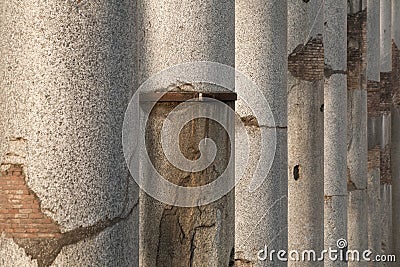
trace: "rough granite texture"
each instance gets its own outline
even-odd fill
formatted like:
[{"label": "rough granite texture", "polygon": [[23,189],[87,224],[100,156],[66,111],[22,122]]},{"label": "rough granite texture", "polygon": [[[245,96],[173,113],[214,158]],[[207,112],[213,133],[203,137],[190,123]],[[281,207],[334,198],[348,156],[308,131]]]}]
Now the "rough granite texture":
[{"label": "rough granite texture", "polygon": [[[325,196],[324,207],[325,214],[324,217],[324,221],[325,229],[338,229],[335,231],[325,231],[325,241],[332,241],[327,244],[325,244],[325,247],[337,248],[336,243],[338,239],[338,233],[343,233],[346,235],[347,229],[347,206],[348,196]],[[339,261],[334,262],[330,261],[325,261],[324,266],[347,266],[347,263]],[[339,238],[347,239],[347,236],[340,236]],[[343,218],[346,218],[344,221]]]},{"label": "rough granite texture", "polygon": [[[366,58],[367,50],[367,11],[353,8],[353,12],[348,15],[347,26],[347,36],[348,40],[347,55],[347,65],[348,69],[347,82],[348,95],[347,98],[347,129],[348,133],[347,138],[347,171],[348,207],[348,245],[349,249],[363,251],[368,249],[368,222],[366,210],[367,208],[368,153],[367,134],[367,81],[366,77],[367,57]],[[350,261],[348,266],[366,266],[365,262],[360,263],[358,262]]]},{"label": "rough granite texture", "polygon": [[38,267],[37,260],[33,260],[30,256],[26,255],[24,249],[20,247],[10,238],[5,237],[4,232],[0,237],[0,266],[15,266]]},{"label": "rough granite texture", "polygon": [[368,0],[367,3],[367,54],[366,56],[368,64],[367,65],[367,69],[366,73],[368,81],[380,81],[380,37],[379,39],[380,33],[380,1]]},{"label": "rough granite texture", "polygon": [[96,236],[88,239],[83,240],[73,245],[63,247],[60,253],[55,260],[53,266],[96,266],[100,267],[105,266],[140,266],[137,264],[138,254],[138,245],[137,241],[135,242],[128,241],[139,235],[137,226],[138,222],[138,216],[130,216],[130,217],[108,228],[100,233]]},{"label": "rough granite texture", "polygon": [[392,24],[391,20],[392,18],[392,14],[391,10],[392,10],[391,4],[392,0],[381,0],[380,3],[380,66],[380,72],[390,72],[392,69],[392,39],[391,35],[392,33]]},{"label": "rough granite texture", "polygon": [[[337,142],[337,140],[346,140],[347,98],[347,67],[346,63],[347,47],[347,32],[346,27],[347,5],[347,1],[343,0],[339,1],[329,0],[325,0],[324,13],[324,35],[325,65],[330,66],[334,71],[335,75],[325,77],[324,94],[324,192],[325,196],[324,217],[324,242],[325,248],[330,247],[334,247],[338,239],[343,238],[347,239],[347,199],[346,180],[347,174],[346,165],[346,160],[347,148],[345,142]],[[325,266],[346,266],[344,262],[336,262],[325,260]]]},{"label": "rough granite texture", "polygon": [[[235,189],[236,218],[235,262],[235,266],[285,266],[283,262],[258,261],[256,253],[267,245],[270,249],[287,249],[287,243],[287,160],[287,91],[286,84],[287,70],[286,47],[287,7],[286,1],[239,0],[235,1],[236,32],[236,68],[250,78],[262,91],[271,108],[275,120],[277,137],[276,153],[273,164],[262,185],[255,192],[249,192],[248,188],[256,165],[260,156],[259,146],[260,138],[260,132],[269,130],[261,124],[246,124],[247,133],[250,138],[250,154],[249,163],[243,178]],[[239,106],[237,111],[240,115],[246,112]],[[269,164],[260,161],[259,164]],[[265,113],[266,107],[263,107]]]},{"label": "rough granite texture", "polygon": [[[375,254],[380,253],[381,249],[381,222],[376,218],[381,218],[381,213],[380,180],[380,149],[378,145],[368,151],[368,188],[367,190],[368,198],[368,248]],[[367,266],[377,266],[378,263],[372,262]]]},{"label": "rough granite texture", "polygon": [[[388,184],[381,184],[380,188],[381,196],[381,213],[382,211],[381,217],[380,225],[381,223],[381,254],[393,254],[392,236],[393,232],[392,231],[393,227],[392,222],[392,185]],[[392,266],[390,262],[385,262],[387,263],[382,263],[382,266]]]},{"label": "rough granite texture", "polygon": [[[367,190],[355,190],[349,191],[348,200],[348,250],[355,250],[364,251],[369,249],[368,244],[368,213],[366,212],[367,206]],[[367,263],[364,261],[358,262],[350,261],[347,266],[367,266]]]},{"label": "rough granite texture", "polygon": [[[133,89],[133,68],[135,48],[134,15],[135,10],[131,1],[54,1],[12,1],[1,1],[0,32],[0,62],[2,77],[0,81],[1,92],[0,99],[0,164],[22,164],[27,185],[37,196],[40,201],[42,212],[59,224],[61,233],[67,234],[80,227],[83,238],[92,234],[83,233],[87,227],[125,215],[133,204],[135,195],[122,153],[121,134],[123,115]],[[135,247],[135,236],[126,234],[133,226],[128,223],[114,228],[114,235],[120,236],[117,242],[112,235],[106,235],[90,242],[67,246],[70,253],[85,249],[87,257],[96,262],[102,262],[101,255],[109,262],[118,262],[118,266],[130,266],[135,263],[131,255],[124,259],[116,252]],[[7,253],[11,259],[16,258],[23,260],[20,249],[11,241],[4,241],[0,253]],[[65,265],[84,265],[85,258],[79,257],[65,257],[57,261]],[[114,251],[104,255],[106,246],[114,246]],[[30,262],[25,258],[21,265],[28,266]],[[69,244],[64,240],[58,244]]]},{"label": "rough granite texture", "polygon": [[137,9],[141,11],[137,15],[138,25],[137,35],[138,43],[137,48],[138,56],[138,71],[137,76],[139,84],[143,82],[156,73],[169,67],[186,62],[195,61],[213,61],[228,65],[233,67],[235,63],[234,53],[235,45],[234,37],[235,27],[234,17],[235,1],[231,0],[216,1],[210,0],[203,1],[181,0],[171,0],[151,1],[137,0]]},{"label": "rough granite texture", "polygon": [[[301,251],[308,249],[319,251],[323,249],[323,119],[324,114],[323,91],[324,67],[324,53],[322,37],[323,31],[323,1],[288,1],[288,59],[289,63],[288,82],[288,219],[288,249]],[[290,261],[289,266],[320,266],[324,263],[300,262]]]}]

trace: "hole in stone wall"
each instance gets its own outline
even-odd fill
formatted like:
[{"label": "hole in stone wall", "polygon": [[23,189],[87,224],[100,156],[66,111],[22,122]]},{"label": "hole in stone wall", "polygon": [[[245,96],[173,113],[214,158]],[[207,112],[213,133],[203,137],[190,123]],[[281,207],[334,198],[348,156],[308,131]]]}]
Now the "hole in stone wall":
[{"label": "hole in stone wall", "polygon": [[297,166],[294,166],[293,173],[294,180],[296,181],[300,178],[299,171],[299,165],[295,165]]},{"label": "hole in stone wall", "polygon": [[324,112],[324,105],[323,103],[320,107],[320,111],[323,112]]}]

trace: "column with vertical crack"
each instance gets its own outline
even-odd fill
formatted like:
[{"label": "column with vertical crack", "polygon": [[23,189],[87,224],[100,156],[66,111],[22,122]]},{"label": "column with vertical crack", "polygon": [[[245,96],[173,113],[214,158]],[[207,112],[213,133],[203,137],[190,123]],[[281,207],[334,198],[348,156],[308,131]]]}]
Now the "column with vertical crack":
[{"label": "column with vertical crack", "polygon": [[[346,141],[347,99],[346,55],[347,47],[346,25],[347,7],[347,2],[343,0],[339,1],[329,0],[325,0],[324,37],[325,65],[324,104],[324,192],[325,196],[324,207],[324,241],[325,249],[332,248],[337,248],[338,239],[347,239],[347,182],[346,159],[347,150]],[[340,260],[334,261],[326,259],[325,266],[345,266],[348,264]]]},{"label": "column with vertical crack", "polygon": [[[262,254],[261,260],[257,258],[257,253],[265,248],[278,250],[287,248],[287,125],[286,112],[287,102],[286,89],[287,65],[286,54],[287,4],[283,1],[236,0],[236,66],[238,70],[248,76],[254,83],[258,85],[271,108],[275,119],[277,138],[275,158],[269,173],[262,173],[256,174],[254,171],[258,164],[267,164],[260,160],[260,147],[265,145],[260,137],[261,131],[270,131],[271,125],[263,125],[252,119],[254,114],[249,113],[243,105],[238,105],[237,111],[245,125],[251,143],[249,165],[245,172],[244,177],[235,189],[236,216],[235,245],[235,266],[241,267],[254,266],[282,266],[286,263],[277,261],[276,255],[272,263],[267,255]],[[266,175],[265,180],[259,188],[253,192],[249,191],[249,186],[254,175]],[[261,112],[266,113],[267,107],[263,106]],[[255,92],[245,92],[251,94]]]},{"label": "column with vertical crack", "polygon": [[[221,1],[179,0],[138,0],[138,58],[138,71],[137,78],[140,85],[155,74],[167,68],[183,63],[197,61],[212,61],[234,67],[234,30],[235,24],[234,11],[235,5],[234,0]],[[140,211],[140,267],[167,266],[228,266],[233,255],[234,237],[234,192],[232,191],[215,202],[203,206],[187,207],[165,204],[142,191],[140,195],[139,207]],[[146,129],[146,144],[151,163],[161,176],[172,183],[182,187],[198,187],[215,181],[225,170],[229,157],[233,156],[233,151],[227,150],[227,143],[232,142],[218,123],[205,119],[196,118],[196,113],[193,113],[193,120],[183,127],[177,137],[180,145],[172,148],[180,151],[188,161],[195,160],[200,156],[199,143],[203,138],[211,138],[217,145],[217,154],[211,165],[202,171],[191,173],[176,167],[167,160],[164,148],[161,144],[161,128],[166,117],[178,103],[173,101],[169,103],[157,103],[150,116]],[[224,90],[213,85],[193,83],[195,81],[182,81],[177,78],[166,84],[161,84],[159,88],[152,88],[153,92],[170,90],[180,93]],[[153,174],[148,164],[141,166],[144,180]]]},{"label": "column with vertical crack", "polygon": [[1,70],[0,121],[0,266],[130,266],[137,265],[137,238],[135,189],[124,161],[121,142],[121,131],[124,112],[132,92],[134,63],[135,40],[133,19],[135,10],[130,1],[1,1],[0,31]]},{"label": "column with vertical crack", "polygon": [[[368,215],[365,211],[367,207],[367,181],[368,157],[367,153],[368,149],[367,138],[367,88],[366,71],[367,19],[366,10],[362,6],[362,1],[358,0],[349,1],[347,27],[347,87],[348,91],[347,102],[347,177],[348,203],[348,242],[349,250],[353,250],[364,251],[368,249]],[[365,266],[366,262],[360,263],[357,259],[349,257],[349,266]]]},{"label": "column with vertical crack", "polygon": [[[288,197],[288,244],[289,250],[310,250],[321,251],[323,247],[323,237],[324,233],[323,226],[323,199],[323,119],[325,111],[323,99],[324,70],[323,21],[324,12],[323,1],[294,1],[288,1]],[[309,262],[290,260],[288,266],[314,266],[316,262]]]}]

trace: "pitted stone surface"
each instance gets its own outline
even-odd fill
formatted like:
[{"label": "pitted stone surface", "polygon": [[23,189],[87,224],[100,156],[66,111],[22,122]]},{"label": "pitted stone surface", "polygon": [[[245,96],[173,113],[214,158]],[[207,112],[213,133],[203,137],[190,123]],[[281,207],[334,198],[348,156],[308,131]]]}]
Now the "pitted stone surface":
[{"label": "pitted stone surface", "polygon": [[391,13],[392,8],[391,4],[393,0],[381,0],[380,3],[380,68],[381,72],[389,72],[392,70],[392,66],[391,62],[392,58],[391,48],[392,38],[391,33],[392,35],[392,11]]},{"label": "pitted stone surface", "polygon": [[[369,249],[368,244],[368,213],[366,212],[367,208],[367,190],[355,190],[349,192],[348,199],[348,245],[349,245],[348,249],[351,250],[365,251],[365,250]],[[360,266],[358,262],[349,262],[349,266]],[[362,264],[366,265],[366,263],[362,261],[361,265]]]},{"label": "pitted stone surface", "polygon": [[16,266],[33,267],[37,267],[38,265],[36,260],[34,260],[28,256],[26,254],[23,248],[21,248],[10,238],[6,238],[3,233],[0,236],[0,266]]},{"label": "pitted stone surface", "polygon": [[234,53],[235,45],[233,37],[235,32],[234,23],[235,1],[231,0],[216,1],[210,0],[203,1],[181,0],[165,0],[149,1],[139,0],[137,5],[138,13],[138,55],[143,55],[138,58],[138,82],[141,83],[148,79],[151,75],[174,65],[192,61],[214,61],[234,67]]},{"label": "pitted stone surface", "polygon": [[[139,258],[138,251],[138,246],[137,239],[133,242],[126,242],[127,238],[137,236],[139,235],[137,226],[136,228],[138,219],[137,208],[136,211],[128,218],[111,227],[108,228],[96,236],[65,247],[63,248],[51,266],[70,266],[79,263],[79,266],[138,266],[137,259]],[[120,244],[124,244],[124,246],[120,246]]]},{"label": "pitted stone surface", "polygon": [[[346,136],[347,122],[347,64],[346,59],[348,44],[346,27],[347,23],[347,14],[346,9],[347,3],[351,4],[353,1],[343,1],[325,0],[324,19],[324,46],[326,46],[325,57],[325,65],[332,65],[335,74],[326,77],[324,87],[324,171],[324,193],[325,197],[324,206],[324,248],[333,247],[337,241],[342,238],[347,239],[347,210],[346,165],[347,151],[346,142],[337,142],[337,140],[347,140]],[[347,266],[347,263],[337,261],[333,262],[325,259],[324,266]]]},{"label": "pitted stone surface", "polygon": [[[319,251],[323,249],[323,201],[324,197],[323,166],[323,139],[324,125],[323,121],[324,115],[324,74],[325,70],[323,36],[324,14],[323,1],[294,1],[288,1],[288,131],[288,249],[301,251],[308,249]],[[315,265],[315,263],[289,261],[288,266],[308,266]],[[323,263],[317,263],[317,267]]]},{"label": "pitted stone surface", "polygon": [[[134,15],[135,9],[131,1],[17,1],[1,2],[0,33],[0,62],[2,77],[0,81],[0,165],[20,164],[24,170],[26,185],[37,197],[42,212],[60,226],[61,235],[51,241],[58,246],[49,247],[44,239],[23,238],[15,241],[29,255],[51,255],[51,259],[39,259],[38,264],[49,265],[62,247],[81,240],[88,236],[92,237],[122,218],[133,204],[135,193],[123,157],[121,139],[122,124],[125,108],[133,91],[133,70],[135,47]],[[135,226],[128,223],[115,230],[119,237],[101,241],[96,239],[84,249],[86,254],[92,260],[107,256],[109,263],[120,257],[115,251],[132,248],[136,238],[123,232]],[[14,260],[18,266],[29,266],[29,262],[19,257],[21,249],[6,241],[0,249],[0,253],[7,253],[7,260]],[[71,263],[72,258],[65,258],[63,264],[86,265],[80,261],[84,257],[75,257]],[[27,243],[41,242],[45,249],[38,252]],[[109,245],[114,246],[114,252],[99,257]],[[128,266],[133,262],[129,261],[121,262],[121,266]],[[95,244],[99,250],[93,251]]]},{"label": "pitted stone surface", "polygon": [[368,64],[367,65],[367,73],[366,73],[368,81],[379,81],[380,79],[379,72],[380,74],[380,37],[379,39],[380,33],[380,1],[368,0],[367,3],[367,56],[366,54]]},{"label": "pitted stone surface", "polygon": [[[347,180],[346,158],[347,150],[347,146],[346,144],[338,146],[337,140],[347,140],[346,120],[347,100],[344,96],[333,90],[325,90],[324,95],[324,99],[330,99],[330,101],[325,101],[324,106],[324,120],[330,122],[329,124],[325,124],[325,129],[324,134],[325,142],[329,141],[329,145],[325,145],[324,152],[326,156],[324,163],[324,169],[325,175],[329,174],[330,179],[324,181],[324,190],[326,196],[343,195],[347,194],[346,184]],[[325,82],[325,88],[342,88],[341,92],[347,92],[346,87],[346,75],[335,75]]]},{"label": "pitted stone surface", "polygon": [[[269,148],[270,144],[262,144],[261,132],[272,131],[267,125],[259,125],[253,118],[253,114],[242,105],[237,105],[237,110],[245,124],[250,145],[249,162],[242,179],[235,188],[235,219],[235,266],[276,266],[279,262],[259,262],[257,258],[257,251],[264,248],[267,242],[271,248],[287,249],[287,110],[287,51],[286,47],[287,39],[286,33],[287,25],[287,1],[237,0],[235,8],[236,31],[235,35],[236,53],[236,68],[250,78],[262,91],[271,108],[274,117],[277,137],[275,158],[270,171],[264,174],[266,179],[257,190],[250,193],[249,189],[257,164],[265,165],[269,163],[260,160],[260,147],[265,146]],[[261,106],[261,112],[266,113],[267,107]],[[236,155],[240,158],[242,151],[236,151]],[[272,143],[276,140],[265,140]]]},{"label": "pitted stone surface", "polygon": [[2,56],[0,64],[4,69],[4,78],[0,81],[2,90],[0,105],[1,112],[0,129],[2,129],[0,152],[1,160],[4,161],[4,153],[9,150],[10,142],[13,138],[23,138],[27,144],[27,151],[24,157],[28,184],[41,200],[42,208],[46,214],[58,222],[65,231],[80,226],[90,225],[103,218],[113,218],[122,211],[128,175],[123,156],[120,137],[125,106],[132,91],[134,39],[132,19],[133,7],[129,1],[65,1],[61,2],[52,0],[44,2],[36,1],[7,1],[3,3],[0,47]]}]

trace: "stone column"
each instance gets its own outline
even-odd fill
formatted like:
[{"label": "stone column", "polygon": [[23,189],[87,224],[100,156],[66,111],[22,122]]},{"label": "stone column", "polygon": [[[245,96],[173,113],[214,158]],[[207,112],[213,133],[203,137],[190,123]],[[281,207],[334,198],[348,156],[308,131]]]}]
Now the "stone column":
[{"label": "stone column", "polygon": [[[268,125],[259,125],[246,119],[246,109],[240,106],[237,110],[243,121],[247,121],[246,128],[251,144],[249,170],[236,188],[236,219],[235,266],[284,266],[285,262],[280,262],[275,258],[274,262],[268,261],[262,262],[257,259],[257,252],[267,246],[269,250],[287,249],[287,114],[286,110],[287,94],[286,82],[287,72],[286,47],[287,37],[287,4],[283,1],[241,0],[236,0],[236,68],[250,78],[262,91],[272,110],[275,120],[277,137],[276,150],[274,162],[268,174],[263,173],[255,174],[254,170],[257,164],[266,164],[258,161],[260,157],[260,132],[270,130]],[[249,186],[254,175],[266,175],[264,182],[255,192],[249,192]],[[265,113],[268,107],[263,107],[261,112]]]},{"label": "stone column", "polygon": [[400,119],[400,114],[399,107],[398,105],[392,109],[392,154],[392,159],[391,157],[392,162],[397,164],[392,164],[393,185],[392,200],[393,208],[392,206],[393,226],[393,231],[392,235],[393,239],[393,251],[398,259],[400,254],[399,247],[400,243],[399,236],[400,235],[399,230],[400,225],[399,204],[400,200],[399,199],[399,182],[400,168],[398,163],[400,159],[399,152],[400,142],[399,138],[400,134],[400,129],[399,125]]},{"label": "stone column", "polygon": [[[348,40],[347,55],[347,66],[348,70],[347,83],[348,92],[347,117],[347,178],[348,200],[348,244],[350,250],[354,250],[363,251],[368,249],[368,215],[365,211],[367,208],[367,163],[368,159],[367,138],[367,89],[366,70],[367,24],[367,16],[365,8],[362,10],[361,1],[355,0],[350,3],[350,11],[348,15],[347,36]],[[366,263],[357,262],[350,258],[349,261],[349,266],[366,266]]]},{"label": "stone column", "polygon": [[[221,1],[207,0],[138,0],[138,69],[138,81],[140,85],[155,74],[167,68],[187,62],[200,61],[212,61],[235,67],[235,4],[234,0]],[[228,266],[234,245],[234,191],[208,205],[186,208],[164,204],[141,192],[140,201],[140,266],[146,267],[163,266]],[[154,121],[150,120],[148,141],[152,163],[162,176],[181,186],[198,186],[216,178],[224,171],[224,159],[217,161],[203,172],[190,174],[172,166],[162,155],[162,148],[158,142],[159,138],[154,130],[169,111],[170,106],[166,105],[157,113]],[[192,131],[182,130],[179,139],[184,147],[177,150],[187,148],[187,144],[193,146],[185,156],[189,159],[195,159],[199,152],[196,143],[201,135],[216,137],[215,143],[219,143],[226,136],[218,131],[212,124],[209,129],[200,129],[205,123],[194,123]],[[215,86],[202,86],[198,84],[187,84],[194,81],[182,81],[172,80],[167,84],[162,84],[160,88],[154,88],[154,92],[160,89],[169,89],[184,91],[221,90]],[[145,177],[152,174],[147,166],[141,166]]]},{"label": "stone column", "polygon": [[381,99],[380,108],[382,116],[381,123],[380,143],[381,151],[381,190],[382,206],[381,204],[382,220],[381,224],[382,226],[382,253],[389,253],[391,249],[391,213],[392,209],[390,205],[391,201],[391,183],[390,160],[390,131],[391,124],[390,111],[392,100],[392,46],[391,23],[392,16],[391,9],[392,0],[382,0],[380,3],[380,83],[380,93]]},{"label": "stone column", "polygon": [[[323,155],[323,122],[324,110],[323,95],[324,73],[324,56],[322,35],[323,31],[323,18],[324,14],[323,1],[300,1],[290,0],[288,5],[288,143],[288,241],[289,250],[296,250],[300,251],[313,249],[319,251],[323,249]],[[304,266],[308,264],[316,264],[312,262],[289,261],[289,266]]]},{"label": "stone column", "polygon": [[0,62],[1,70],[0,89],[0,164],[1,168],[0,181],[0,266],[137,266],[137,196],[122,153],[121,134],[124,113],[133,89],[135,40],[134,27],[135,8],[130,1],[2,1],[0,21]]},{"label": "stone column", "polygon": [[[368,0],[367,5],[367,81],[367,86],[368,132],[368,181],[367,185],[368,203],[368,247],[375,255],[381,252],[381,226],[379,218],[381,218],[380,193],[380,144],[378,136],[378,131],[380,120],[380,42],[379,38],[380,34],[380,5],[379,1],[372,0]],[[368,266],[378,266],[378,263],[371,262]]]},{"label": "stone column", "polygon": [[396,259],[400,259],[400,1],[392,1],[392,55],[393,59],[392,64],[393,98],[393,104],[391,113],[392,117],[391,137],[391,158],[392,186],[393,186],[392,190],[393,231],[393,251],[396,255]]},{"label": "stone column", "polygon": [[[324,192],[325,196],[324,223],[324,239],[325,249],[329,248],[336,248],[338,239],[347,239],[347,200],[346,173],[346,156],[347,152],[346,145],[346,129],[347,109],[346,62],[347,40],[346,35],[347,11],[347,2],[343,0],[339,1],[325,0],[324,46],[325,50],[325,75],[324,98]],[[346,266],[345,262],[339,260],[335,261],[325,260],[325,266]]]}]

